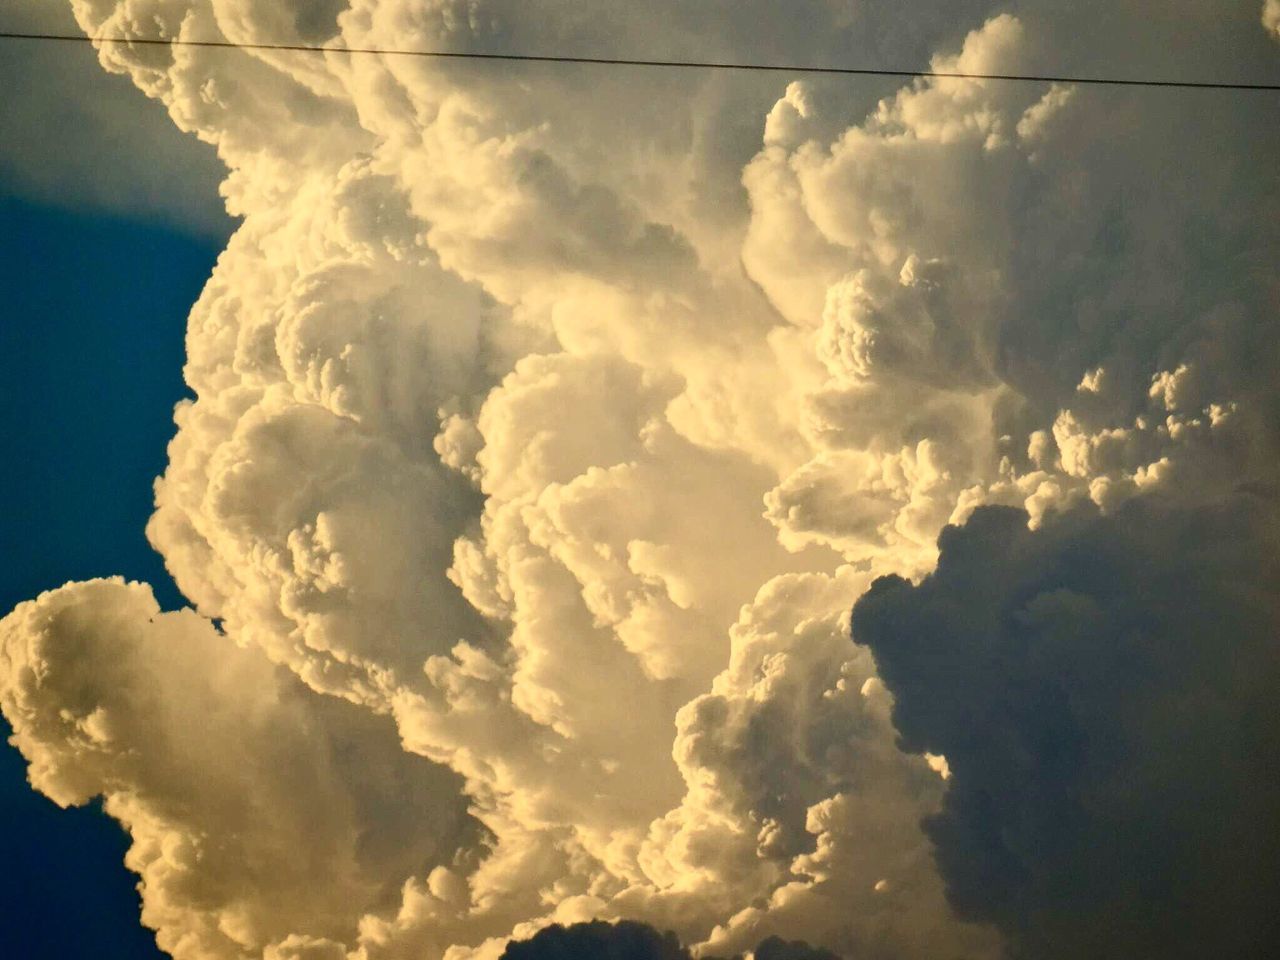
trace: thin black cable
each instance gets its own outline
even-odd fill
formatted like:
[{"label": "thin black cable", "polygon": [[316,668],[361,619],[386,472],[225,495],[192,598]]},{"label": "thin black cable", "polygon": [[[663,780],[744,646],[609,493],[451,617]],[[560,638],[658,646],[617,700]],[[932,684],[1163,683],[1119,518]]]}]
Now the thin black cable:
[{"label": "thin black cable", "polygon": [[193,47],[317,53],[359,54],[469,60],[600,65],[615,66],[756,71],[867,76],[940,78],[1139,87],[1232,90],[1280,91],[1280,83],[1251,83],[1111,78],[1104,77],[969,73],[938,71],[814,66],[703,61],[659,60],[577,56],[434,51],[392,48],[323,47],[298,44],[270,43],[241,43],[223,40],[197,40],[109,37],[0,31],[0,39]]}]

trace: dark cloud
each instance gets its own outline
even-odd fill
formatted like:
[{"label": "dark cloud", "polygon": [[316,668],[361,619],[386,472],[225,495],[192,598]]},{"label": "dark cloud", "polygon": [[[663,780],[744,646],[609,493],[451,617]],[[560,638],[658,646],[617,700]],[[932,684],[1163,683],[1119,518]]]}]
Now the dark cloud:
[{"label": "dark cloud", "polygon": [[554,925],[544,928],[527,941],[511,941],[499,960],[690,960],[690,953],[679,942],[673,932],[661,933],[646,924],[628,921],[611,924],[600,920],[568,926]]},{"label": "dark cloud", "polygon": [[1139,500],[1104,518],[1091,509],[1050,517],[1042,530],[1028,531],[1024,512],[1002,508],[980,508],[964,527],[943,530],[937,571],[916,586],[898,577],[880,578],[853,609],[853,636],[871,648],[896,701],[894,716],[904,750],[945,754],[953,772],[943,810],[926,823],[953,904],[965,918],[998,924],[1016,958],[1271,956],[1280,939],[1275,903],[1280,891],[1280,721],[1274,705],[1280,690],[1280,543],[1275,504],[1264,498],[1240,497],[1218,506],[1187,509]]},{"label": "dark cloud", "polygon": [[825,950],[813,947],[802,941],[785,941],[775,936],[762,941],[754,951],[754,960],[841,960],[837,955]]},{"label": "dark cloud", "polygon": [[[544,928],[527,941],[511,941],[499,960],[693,960],[690,951],[681,945],[673,932],[662,933],[647,924],[630,921],[616,922],[593,921],[564,926],[557,924]],[[753,950],[754,960],[841,960],[837,955],[801,941],[786,941],[773,935],[762,942]]]}]

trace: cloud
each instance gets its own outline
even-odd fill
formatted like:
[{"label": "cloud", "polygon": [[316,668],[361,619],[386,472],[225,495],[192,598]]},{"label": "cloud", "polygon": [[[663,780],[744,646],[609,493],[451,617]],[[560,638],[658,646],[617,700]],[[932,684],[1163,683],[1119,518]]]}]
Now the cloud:
[{"label": "cloud", "polygon": [[1034,533],[1020,511],[984,507],[962,527],[944,530],[937,570],[915,586],[899,578],[880,578],[853,608],[854,637],[869,647],[894,698],[893,718],[905,750],[944,754],[952,774],[941,811],[927,822],[952,903],[968,918],[996,923],[1010,940],[1011,955],[1066,958],[1116,954],[1191,957],[1213,948],[1240,957],[1265,955],[1275,936],[1273,864],[1278,851],[1275,819],[1280,797],[1269,771],[1280,761],[1280,730],[1267,707],[1280,684],[1274,640],[1280,622],[1278,520],[1274,501],[1247,497],[1189,509],[1138,499],[1106,517],[1086,508],[1050,518]]},{"label": "cloud", "polygon": [[144,923],[158,931],[159,946],[179,957],[238,958],[278,944],[278,955],[288,958],[300,938],[351,938],[362,913],[396,902],[401,884],[420,870],[473,854],[483,835],[467,815],[457,775],[401,750],[392,723],[338,700],[317,696],[252,648],[240,649],[190,611],[161,614],[148,587],[114,579],[71,585],[21,605],[0,623],[0,661],[7,679],[0,702],[15,731],[13,741],[28,760],[31,784],[61,805],[79,805],[96,796],[133,836],[125,865],[140,875]]},{"label": "cloud", "polygon": [[[942,899],[918,820],[938,804],[942,783],[921,758],[903,756],[894,746],[887,700],[866,656],[850,655],[841,601],[866,583],[859,574],[845,569],[842,576],[794,575],[774,579],[742,613],[730,633],[733,644],[728,668],[715,679],[710,691],[679,711],[674,751],[688,791],[681,804],[652,826],[638,859],[658,888],[654,893],[628,892],[625,903],[674,924],[717,908],[725,917],[707,937],[707,950],[718,953],[742,952],[774,932],[821,942],[854,956],[896,953],[923,957],[945,946],[979,957],[987,947],[981,931],[953,922]],[[734,904],[752,904],[734,913]]]},{"label": "cloud", "polygon": [[528,940],[508,943],[499,960],[572,960],[576,958],[598,958],[602,960],[689,960],[690,954],[679,942],[673,933],[662,934],[647,925],[624,921],[613,925],[598,921],[567,926],[552,925],[540,931]]},{"label": "cloud", "polygon": [[[691,954],[671,932],[661,933],[648,925],[627,921],[612,924],[594,921],[564,926],[556,924],[542,929],[528,939],[509,942],[498,960],[690,960]],[[750,954],[756,960],[841,960],[834,954],[800,941],[785,941],[777,937],[770,937],[760,943]]]},{"label": "cloud", "polygon": [[[159,615],[138,586],[79,584],[11,614],[0,701],[50,796],[113,799],[149,891],[145,918],[179,959],[491,960],[548,925],[623,919],[671,930],[697,952],[737,954],[775,937],[861,958],[993,957],[1022,909],[997,902],[1005,887],[957,898],[961,800],[1017,774],[1020,754],[964,755],[960,709],[913,727],[930,664],[879,662],[847,641],[849,606],[878,576],[951,577],[950,544],[1005,518],[1001,542],[1056,543],[1121,530],[1118,580],[1150,587],[1129,563],[1219,545],[1238,515],[1213,503],[1276,483],[1276,126],[1258,122],[1256,99],[946,78],[853,80],[117,45],[100,52],[228,165],[229,207],[243,219],[189,317],[187,377],[149,534],[194,611]],[[1255,3],[1114,4],[1090,17],[1048,3],[924,2],[905,18],[885,6],[766,2],[594,6],[472,3],[77,0],[85,31],[233,40],[931,66],[939,71],[1165,74],[1183,62],[1223,76],[1274,64]],[[180,805],[191,728],[165,690],[202,690],[193,707],[228,754],[252,758]],[[35,682],[64,630],[51,611],[70,609],[88,661],[137,665],[112,688]],[[1184,532],[1153,555],[1136,529],[1139,514]],[[1018,570],[991,546],[991,597],[1039,569]],[[107,716],[131,717],[127,750],[94,746]],[[1173,671],[1136,685],[1127,702],[1154,710]],[[1047,627],[1084,615],[1056,594],[1035,610]],[[224,837],[227,860],[181,856]],[[334,875],[322,894],[303,896],[304,878]],[[209,666],[243,663],[238,686]]]},{"label": "cloud", "polygon": [[1265,0],[1262,11],[1261,17],[1264,28],[1278,37],[1280,37],[1280,3],[1275,0]]},{"label": "cloud", "polygon": [[785,941],[777,937],[770,937],[760,943],[753,953],[754,960],[840,960],[837,956],[829,951],[812,947],[802,941]]}]

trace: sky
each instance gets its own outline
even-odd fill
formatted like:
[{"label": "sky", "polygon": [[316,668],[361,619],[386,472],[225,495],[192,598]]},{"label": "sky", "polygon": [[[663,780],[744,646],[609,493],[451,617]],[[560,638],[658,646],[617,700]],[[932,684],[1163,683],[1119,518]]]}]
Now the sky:
[{"label": "sky", "polygon": [[[0,197],[0,230],[6,255],[0,262],[0,283],[8,293],[7,321],[0,330],[0,348],[9,361],[0,414],[11,466],[2,479],[6,509],[0,516],[0,550],[9,559],[0,578],[0,604],[6,611],[43,591],[93,573],[118,573],[151,582],[168,607],[181,605],[181,597],[142,531],[152,507],[151,481],[164,466],[164,448],[172,432],[171,406],[183,395],[181,317],[197,295],[219,247],[203,235],[99,212],[76,212],[11,195]],[[111,956],[160,956],[137,923],[134,881],[123,868],[124,836],[110,819],[83,809],[56,816],[54,804],[29,790],[20,754],[6,748],[0,769],[0,844],[6,864],[0,939],[22,957]],[[70,908],[83,918],[75,925],[29,922],[32,916],[55,918]]]},{"label": "sky", "polygon": [[[0,607],[6,611],[46,590],[86,576],[118,574],[151,583],[167,609],[182,605],[181,596],[142,531],[153,507],[152,481],[163,469],[174,404],[187,393],[181,375],[185,318],[233,225],[217,197],[218,164],[212,150],[185,137],[125,79],[105,76],[90,49],[11,46],[0,59],[0,80],[14,95],[0,103],[0,124],[6,132],[0,155],[0,281],[7,302],[0,343],[7,364],[0,392],[0,426],[10,465],[0,478],[6,508],[0,514]],[[95,804],[63,811],[28,786],[25,763],[18,751],[6,747],[0,757],[0,857],[8,866],[0,883],[0,939],[7,955],[35,960],[88,956],[161,960],[152,933],[139,924],[136,878],[122,866],[128,836]],[[70,9],[19,3],[5,8],[5,26],[74,30]],[[158,151],[173,179],[169,188],[147,182],[145,150]]]},{"label": "sky", "polygon": [[[78,214],[9,196],[0,199],[5,256],[0,271],[11,317],[25,320],[4,325],[0,338],[13,369],[4,386],[3,429],[12,466],[3,481],[6,510],[0,521],[0,544],[8,561],[0,585],[0,604],[7,608],[91,571],[118,572],[150,581],[171,606],[182,602],[157,556],[141,532],[151,508],[150,480],[163,466],[163,450],[172,429],[168,408],[181,396],[182,330],[172,319],[189,307],[216,255],[216,248],[201,236],[98,214]],[[19,754],[5,750],[0,788],[6,873],[3,940],[30,957],[80,955],[120,941],[121,956],[145,956],[149,938],[140,935],[129,908],[136,910],[133,882],[120,865],[125,845],[115,824],[80,810],[55,818],[52,804],[30,791]],[[72,904],[98,919],[71,926],[31,925],[31,915],[55,916]],[[152,267],[139,277],[130,276],[143,263]]]},{"label": "sky", "polygon": [[[20,957],[171,956],[177,960],[833,960],[1002,960],[1273,955],[1280,832],[1280,474],[1279,98],[1272,92],[676,71],[205,48],[8,43],[0,166],[6,373],[0,708],[12,736],[0,770],[6,876],[1,938]],[[928,68],[940,72],[1275,82],[1280,78],[1280,5],[1270,0],[1058,4],[1043,0],[709,0],[696,4],[480,0],[21,0],[6,28],[257,43]]]}]

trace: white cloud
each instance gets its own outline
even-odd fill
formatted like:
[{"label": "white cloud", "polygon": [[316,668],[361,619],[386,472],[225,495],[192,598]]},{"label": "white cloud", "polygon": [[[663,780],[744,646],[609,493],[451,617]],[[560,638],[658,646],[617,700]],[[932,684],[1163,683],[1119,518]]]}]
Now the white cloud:
[{"label": "white cloud", "polygon": [[[102,54],[217,150],[231,169],[225,193],[243,221],[189,319],[187,377],[197,398],[181,408],[149,535],[197,612],[156,616],[139,587],[75,585],[7,619],[7,650],[44,650],[53,640],[39,613],[85,597],[76,636],[93,657],[155,647],[176,630],[195,662],[146,659],[133,756],[107,750],[116,701],[35,683],[12,652],[0,688],[39,788],[70,803],[103,792],[135,835],[131,863],[150,879],[146,919],[181,960],[248,953],[278,960],[488,958],[551,921],[632,918],[675,929],[684,942],[731,953],[775,934],[861,955],[988,957],[998,949],[992,933],[954,918],[920,824],[957,776],[953,757],[902,754],[874,662],[849,643],[845,613],[875,575],[932,570],[939,531],[988,502],[1025,505],[1032,525],[1086,497],[1110,511],[1136,496],[1210,501],[1236,484],[1275,482],[1275,314],[1264,268],[1275,245],[1274,132],[1238,101],[1172,100],[1166,94],[948,79],[875,86],[838,80],[464,63],[390,57],[113,47]],[[976,2],[923,5],[919,18],[829,4],[547,5],[539,16],[506,2],[353,2],[349,8],[226,0],[78,0],[84,29],[422,48],[678,52],[699,36],[725,58],[932,64],[939,71],[1083,70],[1122,36],[1141,35],[1126,63],[1150,71],[1202,34],[1122,3],[1095,23],[1034,2],[1016,18]],[[172,813],[174,774],[194,747],[150,753],[179,718],[162,698],[193,683],[241,754],[310,757],[326,739],[377,743],[367,767],[336,769],[316,790],[342,799],[352,777],[378,796],[377,811],[311,826],[312,793],[267,788],[261,814],[316,838],[303,854],[342,860],[325,897],[298,894],[296,851],[220,818],[248,799],[242,770],[206,785],[212,800]],[[298,705],[304,720],[264,724],[206,664],[224,649],[255,678],[243,696]],[[239,881],[183,853],[190,838],[231,830],[260,871]],[[407,840],[364,865],[348,846],[374,824]],[[397,787],[406,770],[430,781],[430,802]],[[1197,2],[1184,11],[1191,25],[1222,15]],[[1226,70],[1235,55],[1213,47],[1201,62]]]},{"label": "white cloud", "polygon": [[431,863],[445,864],[477,848],[482,836],[466,813],[457,775],[402,751],[391,721],[312,692],[253,648],[240,648],[191,611],[161,614],[148,588],[115,579],[71,585],[19,606],[0,625],[0,658],[6,678],[0,702],[15,730],[14,743],[29,760],[31,784],[64,807],[103,795],[106,809],[133,835],[125,864],[142,878],[143,922],[158,930],[159,946],[179,957],[238,958],[284,940],[351,939],[363,914],[395,903],[401,884]]},{"label": "white cloud", "polygon": [[1275,35],[1280,39],[1280,0],[1265,0],[1262,11],[1261,17],[1264,28]]}]

